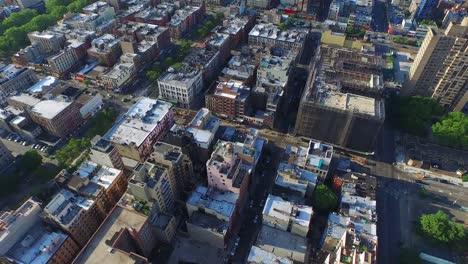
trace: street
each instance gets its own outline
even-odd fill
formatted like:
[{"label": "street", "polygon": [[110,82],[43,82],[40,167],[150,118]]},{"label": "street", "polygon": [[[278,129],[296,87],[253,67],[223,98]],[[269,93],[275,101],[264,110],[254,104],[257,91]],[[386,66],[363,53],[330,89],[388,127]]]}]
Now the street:
[{"label": "street", "polygon": [[388,24],[386,10],[386,4],[385,0],[376,0],[374,6],[373,12],[372,23],[371,27],[374,31],[381,32],[387,32],[388,28]]},{"label": "street", "polygon": [[[251,247],[255,241],[262,224],[262,211],[266,198],[271,191],[276,175],[276,170],[280,161],[282,150],[272,143],[268,143],[268,148],[264,153],[255,172],[255,176],[251,179],[252,191],[250,195],[250,200],[253,201],[253,207],[246,208],[246,212],[241,229],[239,233],[240,238],[239,245],[234,255],[231,260],[231,263],[240,264],[246,262]],[[257,215],[258,219],[255,224],[254,220]]]}]

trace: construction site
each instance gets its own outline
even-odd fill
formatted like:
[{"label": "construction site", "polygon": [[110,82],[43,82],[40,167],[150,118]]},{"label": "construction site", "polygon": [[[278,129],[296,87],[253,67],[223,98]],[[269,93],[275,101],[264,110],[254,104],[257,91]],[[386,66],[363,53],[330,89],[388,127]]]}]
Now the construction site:
[{"label": "construction site", "polygon": [[375,141],[385,118],[385,107],[381,96],[383,92],[383,84],[380,58],[357,51],[323,45],[317,49],[309,67],[310,73],[300,103],[296,121],[295,130],[296,134],[320,140],[338,146],[362,152],[373,152]]}]

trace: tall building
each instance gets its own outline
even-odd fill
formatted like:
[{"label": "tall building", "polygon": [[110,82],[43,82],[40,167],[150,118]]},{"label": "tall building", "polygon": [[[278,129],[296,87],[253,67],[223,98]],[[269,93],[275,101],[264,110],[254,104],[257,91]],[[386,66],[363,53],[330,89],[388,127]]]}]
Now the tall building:
[{"label": "tall building", "polygon": [[52,56],[47,58],[47,61],[51,72],[58,76],[61,76],[66,73],[70,71],[76,64],[78,60],[78,57],[75,49],[68,47],[65,48],[58,53]]},{"label": "tall building", "polygon": [[39,50],[43,53],[48,53],[57,52],[61,50],[64,46],[66,41],[65,38],[64,34],[58,34],[54,32],[42,31],[43,32],[34,31],[27,34],[29,40],[30,40],[31,44],[37,43],[39,46]]},{"label": "tall building", "polygon": [[124,165],[121,157],[118,151],[112,144],[112,143],[106,140],[99,136],[95,136],[91,141],[90,160],[95,162],[98,164],[122,170],[124,169]]},{"label": "tall building", "polygon": [[1,141],[0,142],[0,172],[1,172],[9,166],[13,161],[13,157],[11,153]]},{"label": "tall building", "polygon": [[174,122],[174,116],[171,104],[165,101],[152,99],[144,97],[139,99],[114,125],[103,137],[103,139],[112,142],[122,156],[140,161],[145,161],[148,156],[152,153],[154,144],[163,138],[167,131],[169,131]]},{"label": "tall building", "polygon": [[468,87],[467,83],[468,73],[468,17],[465,17],[460,25],[451,23],[444,32],[434,28],[430,28],[422,44],[410,70],[409,80],[407,84],[406,93],[426,96],[430,96],[436,100],[448,110],[460,111],[464,108],[468,101]]},{"label": "tall building", "polygon": [[82,247],[87,243],[90,238],[98,228],[104,218],[95,202],[91,199],[77,195],[65,189],[61,189],[59,193],[48,203],[44,209],[46,219],[70,235],[75,242]]},{"label": "tall building", "polygon": [[31,199],[29,199],[17,209],[13,211],[4,212],[0,217],[0,254],[5,255],[25,234],[30,228],[37,224],[40,220],[39,215],[42,211],[39,203]]},{"label": "tall building", "polygon": [[60,137],[65,137],[74,131],[76,127],[81,124],[82,120],[79,105],[75,102],[71,102],[64,100],[60,101],[56,99],[52,99],[50,100],[43,100],[34,105],[28,112],[32,120],[36,123],[41,126],[42,129],[55,136]]},{"label": "tall building", "polygon": [[272,47],[278,48],[286,50],[290,50],[294,49],[301,50],[305,42],[306,38],[308,34],[308,31],[303,29],[295,28],[284,30],[279,29],[278,26],[271,24],[266,24],[263,23],[255,25],[248,35],[248,41],[249,45],[261,46]]},{"label": "tall building", "polygon": [[312,60],[311,70],[300,102],[295,129],[296,133],[325,142],[360,151],[372,152],[377,135],[385,119],[385,110],[384,103],[380,98],[383,91],[383,84],[381,66],[381,61],[379,57],[350,50],[322,45]]},{"label": "tall building", "polygon": [[223,116],[234,119],[241,119],[248,114],[249,108],[250,88],[244,85],[241,81],[231,80],[227,82],[219,82],[214,91],[214,92],[205,96],[205,101],[206,107],[218,115]]},{"label": "tall building", "polygon": [[4,101],[8,95],[22,91],[30,87],[39,80],[33,70],[28,68],[23,67],[19,67],[12,65],[7,65],[5,66],[0,66],[0,102]]},{"label": "tall building", "polygon": [[48,230],[42,223],[38,223],[30,228],[22,238],[6,253],[5,257],[14,263],[32,264],[37,263],[70,263],[78,253],[80,249],[77,243],[73,241],[71,237],[59,231]]},{"label": "tall building", "polygon": [[199,70],[185,64],[183,67],[179,69],[170,68],[158,79],[158,86],[160,94],[162,98],[175,103],[184,108],[194,108],[199,105],[203,95],[203,85],[202,72]]}]

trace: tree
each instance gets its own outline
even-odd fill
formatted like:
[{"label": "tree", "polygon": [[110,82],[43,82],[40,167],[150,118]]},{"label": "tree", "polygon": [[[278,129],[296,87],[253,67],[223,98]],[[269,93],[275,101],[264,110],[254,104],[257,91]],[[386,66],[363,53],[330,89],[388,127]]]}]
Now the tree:
[{"label": "tree", "polygon": [[458,247],[460,244],[462,247],[466,247],[467,237],[467,231],[462,224],[459,224],[449,220],[449,216],[443,212],[439,210],[436,214],[424,214],[420,217],[419,222],[418,230],[420,234],[429,239],[437,243],[442,245]]},{"label": "tree", "polygon": [[15,27],[19,27],[28,23],[33,17],[37,16],[37,12],[35,10],[29,9],[25,9],[18,12],[13,13],[10,17],[6,18],[0,25],[0,32],[4,32],[10,28]]},{"label": "tree", "polygon": [[72,138],[63,148],[56,152],[56,157],[59,162],[61,166],[67,167],[71,166],[73,162],[83,151],[87,149],[91,146],[90,141],[89,139],[85,138],[78,139],[74,138]]},{"label": "tree", "polygon": [[432,131],[439,142],[445,145],[458,148],[468,148],[468,117],[464,113],[460,112],[450,112],[444,119],[439,122],[435,123],[432,127]]},{"label": "tree", "polygon": [[20,163],[20,168],[26,171],[33,171],[37,169],[42,163],[42,156],[35,150],[28,150],[22,157]]},{"label": "tree", "polygon": [[320,184],[315,188],[312,199],[312,202],[315,208],[322,211],[330,211],[336,208],[338,201],[337,195],[330,188],[324,184]]},{"label": "tree", "polygon": [[409,17],[411,14],[411,12],[407,9],[406,8],[403,12],[405,18]]},{"label": "tree", "polygon": [[392,125],[406,133],[421,136],[425,135],[429,126],[432,124],[431,120],[436,117],[442,114],[444,110],[440,104],[432,98],[419,96],[407,97],[392,96],[387,101],[387,107],[386,111],[388,119]]}]

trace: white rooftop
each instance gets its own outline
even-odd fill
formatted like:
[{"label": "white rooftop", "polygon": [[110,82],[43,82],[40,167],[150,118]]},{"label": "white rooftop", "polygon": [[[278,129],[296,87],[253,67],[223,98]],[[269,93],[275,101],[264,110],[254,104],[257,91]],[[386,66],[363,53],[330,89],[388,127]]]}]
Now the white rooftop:
[{"label": "white rooftop", "polygon": [[290,218],[295,224],[300,225],[305,227],[309,227],[310,221],[312,217],[313,213],[312,207],[304,205],[296,205],[284,200],[280,197],[269,194],[264,207],[263,211],[263,215],[267,215],[274,218],[289,222]]},{"label": "white rooftop", "polygon": [[230,218],[234,211],[239,194],[234,193],[230,192],[221,192],[214,189],[199,185],[192,193],[190,197],[188,198],[187,203],[192,205],[197,206],[204,208],[210,209],[229,218]]},{"label": "white rooftop", "polygon": [[172,107],[170,103],[164,101],[143,97],[137,101],[119,121],[103,136],[103,138],[117,144],[135,144],[136,146],[140,146],[153,130],[158,126],[160,121],[171,111]]},{"label": "white rooftop", "polygon": [[52,88],[54,86],[58,84],[58,79],[52,76],[47,76],[39,81],[28,89],[28,92],[35,93],[40,93],[45,92]]},{"label": "white rooftop", "polygon": [[22,241],[17,243],[8,253],[6,257],[15,259],[15,263],[30,264],[47,264],[51,258],[55,253],[62,245],[68,236],[63,233],[54,232],[50,233],[42,228],[33,227],[22,239]]},{"label": "white rooftop", "polygon": [[43,117],[48,119],[52,119],[59,114],[65,109],[72,104],[71,102],[52,100],[42,100],[32,107],[31,111]]},{"label": "white rooftop", "polygon": [[280,163],[278,167],[276,181],[275,179],[275,184],[301,192],[305,195],[309,186],[315,186],[318,177],[317,174],[287,163]]},{"label": "white rooftop", "polygon": [[252,246],[248,256],[247,263],[252,264],[293,264],[293,261],[288,258],[283,257],[279,257],[272,253],[264,250],[256,246]]}]

